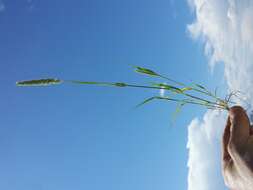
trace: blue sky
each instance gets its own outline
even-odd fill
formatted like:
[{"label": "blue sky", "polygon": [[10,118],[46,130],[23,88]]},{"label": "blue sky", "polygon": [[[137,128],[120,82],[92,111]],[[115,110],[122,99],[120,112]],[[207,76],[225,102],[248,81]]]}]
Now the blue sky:
[{"label": "blue sky", "polygon": [[193,117],[201,115],[205,112],[202,108],[186,106],[172,127],[169,116],[175,110],[175,105],[162,102],[150,104],[137,110],[132,108],[145,98],[160,92],[147,90],[129,89],[119,89],[89,86],[64,85],[41,88],[22,88],[14,86],[17,80],[51,77],[65,79],[136,82],[144,83],[152,80],[132,72],[132,65],[139,65],[159,71],[173,78],[183,81],[198,81],[214,89],[220,79],[211,77],[200,43],[192,41],[186,29],[186,25],[192,22],[193,18],[186,1],[152,0],[91,0],[58,1],[41,0],[21,1],[3,1],[5,9],[0,12],[0,49],[1,55],[0,74],[2,90],[1,94],[0,147],[1,152],[0,189],[23,190],[43,189],[52,190],[58,189],[65,190],[73,189],[78,190],[84,189],[97,190],[103,189],[118,190],[187,189],[187,127]]}]

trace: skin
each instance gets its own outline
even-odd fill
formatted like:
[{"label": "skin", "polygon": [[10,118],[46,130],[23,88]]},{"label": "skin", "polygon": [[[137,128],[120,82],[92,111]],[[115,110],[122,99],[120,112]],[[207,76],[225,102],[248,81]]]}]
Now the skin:
[{"label": "skin", "polygon": [[250,125],[249,119],[244,109],[238,106],[235,106],[230,109],[228,118],[226,126],[224,130],[223,138],[222,155],[222,168],[224,180],[227,187],[231,190],[253,190],[253,129]]}]

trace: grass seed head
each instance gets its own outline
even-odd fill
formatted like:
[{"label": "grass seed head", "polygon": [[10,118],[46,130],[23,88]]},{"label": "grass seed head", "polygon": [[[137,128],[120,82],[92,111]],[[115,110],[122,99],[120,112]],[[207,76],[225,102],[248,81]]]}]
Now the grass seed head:
[{"label": "grass seed head", "polygon": [[22,81],[16,82],[16,85],[19,86],[46,86],[51,85],[60,84],[62,81],[58,79],[48,78],[47,79],[43,79],[33,80]]}]

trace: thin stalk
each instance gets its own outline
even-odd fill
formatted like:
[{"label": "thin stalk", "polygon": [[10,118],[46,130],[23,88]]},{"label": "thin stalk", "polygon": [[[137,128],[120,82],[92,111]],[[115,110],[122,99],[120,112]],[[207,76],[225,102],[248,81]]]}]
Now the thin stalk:
[{"label": "thin stalk", "polygon": [[[213,98],[219,101],[221,101],[221,99],[211,93],[210,91],[206,90],[207,91],[200,90],[196,88],[193,87],[192,90],[193,90],[200,93],[204,94]],[[180,86],[187,87],[188,87],[186,84],[182,83],[167,77],[159,74],[157,74],[157,76],[163,79],[165,79],[176,84]]]},{"label": "thin stalk", "polygon": [[[165,76],[158,74],[157,76],[163,79],[165,79],[178,85],[184,87],[188,87],[186,84],[179,82],[175,80],[169,78]],[[221,99],[217,97],[210,92],[206,90],[207,91],[203,91],[193,87],[192,90],[193,90],[200,93],[204,94],[213,98],[217,100],[221,100]]]},{"label": "thin stalk", "polygon": [[[158,90],[162,89],[167,90],[166,88],[160,87],[149,86],[141,85],[130,84],[122,83],[123,84],[125,85],[121,87],[143,88],[150,89],[160,89]],[[84,83],[85,84],[96,84],[109,86],[113,86],[120,87],[120,86],[115,85],[116,83],[102,82],[98,82],[94,83],[90,82],[74,81],[65,81],[68,82],[80,84]],[[215,102],[214,102],[201,98],[195,96],[187,93],[182,93],[182,95],[184,95],[188,97],[193,98],[193,99],[202,101],[208,104],[217,105],[219,105]],[[122,84],[120,83],[118,83],[118,84]]]},{"label": "thin stalk", "polygon": [[[185,87],[187,88],[188,86],[183,83],[177,81],[162,75],[149,69],[137,66],[135,66],[133,67],[137,69],[135,71],[139,73],[147,75],[152,76],[158,77],[169,81],[175,84],[180,86]],[[214,95],[209,91],[203,87],[203,90],[197,89],[199,88],[191,87],[191,90],[198,92],[202,94],[204,94],[215,99],[217,101],[223,101],[215,95]],[[198,86],[202,89],[201,85],[196,85]]]},{"label": "thin stalk", "polygon": [[[219,105],[215,102],[212,102],[208,100],[194,96],[190,94],[186,93],[183,93],[181,94],[191,98],[202,101],[209,104],[212,104],[217,105],[215,104]],[[140,85],[126,84],[127,87],[143,88],[159,89],[163,89],[166,90],[166,88],[159,87],[147,86]]]},{"label": "thin stalk", "polygon": [[[177,87],[168,85],[162,86],[163,85],[154,86],[150,86],[131,84],[124,83],[118,82],[119,83],[103,82],[89,82],[81,81],[69,80],[65,81],[57,79],[52,78],[49,78],[45,79],[33,80],[17,82],[16,84],[19,86],[40,86],[55,85],[59,84],[63,82],[67,82],[76,84],[95,85],[100,85],[118,87],[125,87],[140,88],[166,90],[172,92],[173,92],[180,96],[185,96],[189,98],[187,99],[179,99],[167,97],[156,96],[153,98],[157,99],[161,99],[165,100],[174,101],[183,104],[191,104],[200,105],[205,107],[209,109],[222,109],[229,110],[228,102],[229,103],[230,103],[230,99],[232,95],[225,99],[221,99],[215,95],[214,95],[203,87],[203,90],[198,89],[189,87],[190,89],[206,95],[208,95],[208,97],[212,96],[215,100],[215,101],[198,97],[194,95],[184,92],[188,90],[184,90]],[[143,73],[161,77],[177,84],[178,85],[183,86],[188,88],[185,84],[181,83],[158,74],[150,70],[142,68],[138,69]],[[201,85],[200,88],[202,88]]]},{"label": "thin stalk", "polygon": [[165,79],[176,84],[180,86],[186,87],[186,85],[182,83],[169,78],[159,74],[157,76],[163,79]]},{"label": "thin stalk", "polygon": [[160,99],[162,99],[171,101],[184,103],[188,104],[192,104],[204,106],[211,108],[218,108],[223,109],[226,107],[221,106],[217,104],[218,105],[206,105],[202,103],[189,100],[183,100],[171,98],[165,97],[161,97],[159,96],[155,98]]}]

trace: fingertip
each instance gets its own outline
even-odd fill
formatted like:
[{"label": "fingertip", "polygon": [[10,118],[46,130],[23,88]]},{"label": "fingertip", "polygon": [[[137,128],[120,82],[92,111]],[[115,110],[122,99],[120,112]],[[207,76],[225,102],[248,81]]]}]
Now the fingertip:
[{"label": "fingertip", "polygon": [[240,106],[234,106],[229,109],[229,113],[230,119],[232,116],[232,118],[239,114],[244,113],[245,113],[245,110]]},{"label": "fingertip", "polygon": [[230,130],[230,141],[227,148],[231,150],[231,152],[238,150],[238,152],[243,145],[244,145],[247,138],[250,134],[250,124],[249,119],[245,110],[240,106],[235,106],[229,109],[229,116],[231,125]]},{"label": "fingertip", "polygon": [[234,106],[230,108],[229,113],[230,122],[233,124],[235,122],[239,120],[239,121],[243,119],[248,118],[248,117],[244,109],[240,106]]}]

